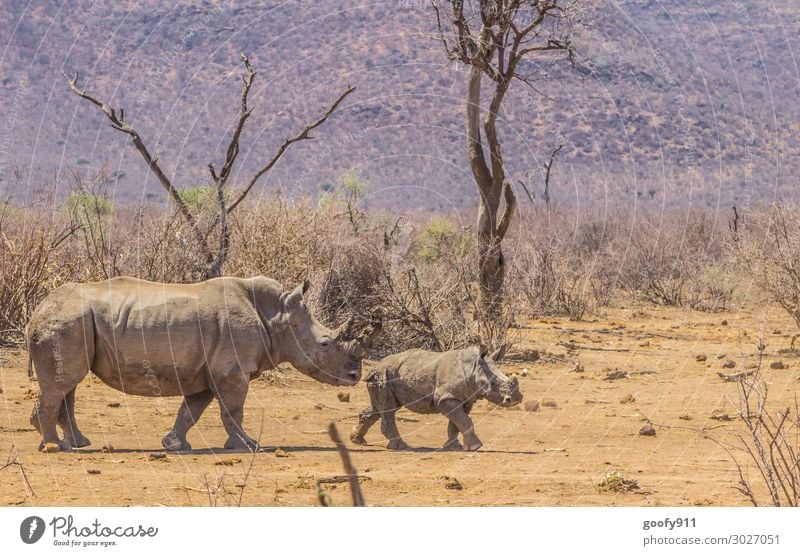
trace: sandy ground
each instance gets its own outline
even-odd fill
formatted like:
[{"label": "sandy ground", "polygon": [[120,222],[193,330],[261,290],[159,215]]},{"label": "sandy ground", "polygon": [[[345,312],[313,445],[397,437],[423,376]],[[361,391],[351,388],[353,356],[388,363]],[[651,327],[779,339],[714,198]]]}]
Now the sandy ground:
[{"label": "sandy ground", "polygon": [[[619,505],[745,505],[749,502],[734,488],[738,476],[730,456],[710,438],[732,443],[741,424],[711,419],[713,412],[737,414],[737,385],[721,380],[717,372],[735,373],[754,366],[757,340],[764,338],[766,376],[775,408],[790,401],[800,390],[800,364],[797,353],[778,353],[789,346],[795,325],[775,307],[749,307],[732,312],[711,314],[646,306],[614,308],[580,323],[554,318],[537,319],[521,330],[517,357],[503,366],[508,372],[518,374],[527,403],[540,401],[540,407],[500,409],[480,401],[472,414],[485,449],[477,453],[437,452],[445,437],[445,418],[400,412],[399,429],[414,451],[388,452],[377,424],[367,436],[368,446],[352,446],[352,459],[363,476],[362,491],[369,505],[524,505],[547,506]],[[246,428],[270,449],[255,455],[222,451],[225,435],[214,403],[189,435],[194,452],[164,455],[159,439],[169,430],[180,400],[126,396],[89,377],[77,389],[77,420],[94,445],[71,453],[38,453],[39,437],[28,422],[36,384],[27,381],[25,352],[9,349],[0,350],[0,465],[12,453],[22,465],[0,469],[0,505],[315,505],[317,479],[343,474],[340,459],[325,431],[329,421],[335,421],[345,437],[369,398],[363,385],[348,389],[323,386],[292,370],[272,381],[259,379],[253,383],[246,407]],[[597,488],[607,473],[616,471],[637,482],[640,488],[628,493],[604,492]],[[346,483],[325,486],[335,506],[351,503]],[[648,418],[655,424],[656,436],[639,435]],[[604,380],[614,370],[628,371],[627,378]],[[781,360],[786,369],[768,369],[770,362]],[[349,392],[350,402],[338,401],[339,392]],[[114,447],[111,454],[99,451],[106,443]],[[729,359],[737,364],[733,370],[721,366]],[[454,477],[463,488],[452,489]],[[22,468],[32,488],[29,493]]]}]

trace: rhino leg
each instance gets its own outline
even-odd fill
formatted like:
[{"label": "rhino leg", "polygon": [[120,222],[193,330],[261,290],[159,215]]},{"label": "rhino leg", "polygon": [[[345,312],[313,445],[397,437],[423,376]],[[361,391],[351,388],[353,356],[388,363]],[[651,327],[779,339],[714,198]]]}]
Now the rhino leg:
[{"label": "rhino leg", "polygon": [[458,439],[459,431],[458,427],[452,421],[448,419],[448,425],[447,432],[448,438],[443,446],[443,450],[462,450],[462,446]]},{"label": "rhino leg", "polygon": [[383,434],[389,441],[386,447],[391,450],[406,450],[410,448],[401,437],[396,424],[396,413],[398,408],[394,408],[381,413],[381,430]]},{"label": "rhino leg", "polygon": [[64,432],[64,441],[72,447],[77,448],[85,447],[91,444],[90,440],[83,435],[79,429],[74,415],[75,399],[75,388],[74,388],[64,396],[64,400],[59,411],[58,422]]},{"label": "rhino leg", "polygon": [[172,429],[162,440],[162,444],[166,450],[172,451],[187,450],[191,450],[191,446],[186,438],[189,429],[194,426],[213,399],[214,396],[211,390],[207,390],[192,395],[186,396],[180,408],[174,425]]},{"label": "rhino leg", "polygon": [[[381,432],[388,441],[387,448],[393,450],[406,450],[410,448],[401,437],[396,424],[396,413],[398,409],[402,407],[388,384],[384,381],[367,383],[368,390],[372,403],[373,413],[379,415],[381,423]],[[374,415],[370,418],[376,420]],[[366,427],[362,431],[366,433]],[[374,423],[373,420],[370,425]]]},{"label": "rhino leg", "polygon": [[354,428],[350,436],[351,441],[357,444],[366,444],[365,435],[370,428],[381,418],[379,412],[371,406],[362,411],[359,415],[359,422]]},{"label": "rhino leg", "polygon": [[41,433],[43,438],[39,445],[39,450],[45,450],[50,445],[56,445],[60,451],[68,451],[72,448],[67,442],[60,439],[56,428],[56,424],[60,410],[64,401],[63,396],[48,395],[41,391],[36,400],[30,420],[31,424]]},{"label": "rhino leg", "polygon": [[[72,323],[61,335],[51,335],[43,340],[37,330],[30,331],[29,355],[36,371],[40,389],[31,417],[31,423],[42,435],[43,439],[39,447],[44,449],[55,443],[60,450],[69,451],[74,444],[76,446],[87,440],[79,432],[72,412],[74,408],[74,390],[89,371],[89,359],[93,354],[93,345],[87,345],[89,336],[86,329],[80,329]],[[56,426],[59,422],[64,428],[66,439],[60,441]]]},{"label": "rhino leg", "polygon": [[242,428],[244,404],[249,386],[249,374],[239,372],[224,379],[216,384],[216,395],[219,401],[222,422],[229,436],[224,445],[225,449],[257,451],[259,447],[257,441],[248,436]]},{"label": "rhino leg", "polygon": [[482,443],[474,432],[474,424],[461,403],[456,400],[445,400],[439,403],[439,409],[463,435],[464,443],[463,449],[466,451],[476,451],[482,447]]}]

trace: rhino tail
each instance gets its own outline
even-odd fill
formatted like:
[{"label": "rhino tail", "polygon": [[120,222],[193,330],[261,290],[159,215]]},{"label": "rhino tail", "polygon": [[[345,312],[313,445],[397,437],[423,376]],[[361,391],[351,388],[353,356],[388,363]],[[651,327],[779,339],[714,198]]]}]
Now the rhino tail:
[{"label": "rhino tail", "polygon": [[33,363],[31,355],[30,342],[28,331],[26,330],[25,336],[25,340],[27,352],[27,361],[28,365],[27,368],[27,372],[29,380],[33,380],[34,376]]}]

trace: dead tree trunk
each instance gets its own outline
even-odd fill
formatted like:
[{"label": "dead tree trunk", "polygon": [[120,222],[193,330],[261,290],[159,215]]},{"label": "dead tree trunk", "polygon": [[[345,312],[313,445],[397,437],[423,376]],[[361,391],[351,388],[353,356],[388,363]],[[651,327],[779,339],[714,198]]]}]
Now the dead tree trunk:
[{"label": "dead tree trunk", "polygon": [[[248,107],[248,95],[256,74],[246,56],[241,53],[241,58],[246,70],[240,105],[239,119],[226,152],[225,160],[218,174],[210,162],[208,167],[216,191],[217,213],[208,228],[201,225],[200,220],[181,196],[180,191],[159,167],[158,160],[153,157],[139,134],[125,119],[124,110],[113,108],[78,88],[78,75],[71,79],[65,74],[73,93],[99,107],[111,123],[111,127],[130,136],[135,147],[165,190],[190,229],[202,262],[196,273],[198,279],[206,279],[220,276],[230,248],[230,233],[228,217],[248,195],[259,179],[272,169],[289,147],[296,142],[313,138],[309,133],[326,121],[348,95],[355,90],[350,85],[325,112],[322,116],[292,137],[285,140],[266,165],[260,168],[231,203],[227,204],[228,181],[240,150],[239,144],[244,125],[254,109]],[[214,248],[207,238],[218,234],[218,246]]]},{"label": "dead tree trunk", "polygon": [[[449,59],[469,66],[466,105],[467,153],[473,176],[480,196],[477,224],[481,320],[497,321],[502,308],[506,261],[503,251],[503,243],[515,210],[516,198],[506,177],[496,121],[511,83],[515,78],[531,86],[531,78],[520,71],[520,60],[538,53],[564,53],[572,62],[574,53],[570,39],[573,25],[579,20],[575,8],[580,0],[547,0],[528,2],[517,0],[450,0],[450,32],[444,29],[438,3],[433,4],[440,38]],[[490,101],[481,122],[483,81],[489,84]],[[501,216],[503,201],[506,205]]]}]

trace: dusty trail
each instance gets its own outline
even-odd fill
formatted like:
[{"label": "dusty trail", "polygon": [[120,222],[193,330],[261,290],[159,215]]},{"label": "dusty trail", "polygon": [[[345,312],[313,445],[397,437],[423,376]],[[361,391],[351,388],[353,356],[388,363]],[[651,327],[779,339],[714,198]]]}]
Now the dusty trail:
[{"label": "dusty trail", "polygon": [[[529,357],[505,364],[504,369],[519,376],[526,402],[540,401],[539,410],[501,409],[479,402],[472,414],[485,449],[475,454],[436,451],[446,437],[446,421],[440,417],[399,412],[399,427],[406,441],[419,450],[397,453],[388,451],[377,427],[367,435],[368,446],[351,446],[353,462],[365,477],[361,485],[368,505],[742,505],[748,502],[734,489],[736,473],[727,453],[697,430],[720,440],[730,440],[740,425],[710,418],[715,411],[736,415],[737,385],[722,380],[717,374],[743,371],[754,363],[755,345],[761,335],[767,344],[765,365],[780,359],[788,368],[766,370],[772,402],[787,401],[800,391],[798,354],[777,352],[789,347],[793,324],[776,309],[749,307],[733,313],[710,314],[648,307],[615,308],[593,321],[576,323],[552,317],[529,322],[518,345]],[[8,349],[0,351],[0,466],[15,445],[36,496],[32,498],[16,465],[0,470],[0,505],[229,505],[237,503],[247,468],[253,462],[241,501],[246,505],[316,505],[315,479],[342,474],[340,459],[325,430],[329,421],[336,420],[342,432],[349,432],[359,411],[369,404],[364,385],[350,389],[350,402],[339,402],[337,394],[346,389],[324,386],[291,370],[274,382],[254,381],[246,406],[246,428],[272,449],[254,456],[219,450],[226,438],[214,404],[189,435],[194,452],[162,456],[160,438],[170,428],[180,400],[126,396],[93,379],[78,386],[76,416],[93,445],[71,454],[45,454],[35,451],[40,438],[28,423],[35,386],[26,377],[24,352]],[[610,470],[637,481],[641,490],[629,493],[600,492],[596,486]],[[335,505],[350,503],[346,483],[326,486]],[[655,436],[639,436],[645,417],[657,424]],[[627,370],[627,378],[605,380],[608,373]],[[734,370],[721,367],[729,359],[737,363]],[[114,447],[112,454],[99,451],[106,443]],[[530,358],[534,348],[542,355],[537,361]],[[464,488],[451,489],[455,477]],[[696,361],[697,354],[706,354],[707,361]],[[585,371],[573,372],[578,363]]]}]

